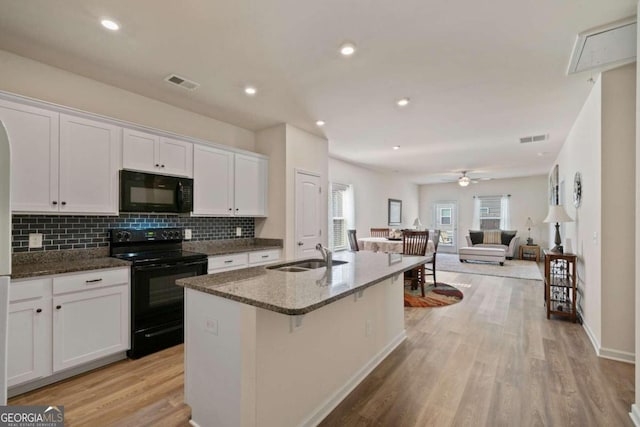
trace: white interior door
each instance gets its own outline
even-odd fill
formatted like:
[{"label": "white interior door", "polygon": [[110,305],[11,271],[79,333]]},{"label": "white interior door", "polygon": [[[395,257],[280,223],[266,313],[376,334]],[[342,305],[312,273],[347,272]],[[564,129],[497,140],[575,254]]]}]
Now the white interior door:
[{"label": "white interior door", "polygon": [[453,201],[447,201],[445,202],[435,202],[433,207],[434,219],[433,223],[435,228],[441,230],[440,237],[440,242],[438,248],[438,252],[453,253],[457,253],[457,202]]},{"label": "white interior door", "polygon": [[295,254],[296,258],[300,258],[311,257],[316,255],[315,247],[318,243],[322,243],[321,228],[321,208],[322,194],[320,182],[320,176],[300,171],[296,171],[295,192],[295,202],[296,216],[295,229],[296,247]]}]

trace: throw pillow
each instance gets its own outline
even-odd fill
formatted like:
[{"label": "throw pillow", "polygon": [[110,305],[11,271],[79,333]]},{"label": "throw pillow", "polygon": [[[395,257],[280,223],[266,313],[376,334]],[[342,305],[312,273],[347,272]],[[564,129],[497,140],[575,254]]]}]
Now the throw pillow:
[{"label": "throw pillow", "polygon": [[470,238],[473,245],[482,244],[483,242],[483,234],[485,234],[481,231],[471,231],[470,229],[469,234]]},{"label": "throw pillow", "polygon": [[494,244],[501,245],[502,243],[501,235],[501,231],[499,230],[485,230],[484,232],[484,236],[483,243],[486,244]]},{"label": "throw pillow", "polygon": [[511,241],[515,236],[517,234],[517,230],[513,231],[502,231],[501,234],[501,240],[503,245],[509,246],[511,242]]}]

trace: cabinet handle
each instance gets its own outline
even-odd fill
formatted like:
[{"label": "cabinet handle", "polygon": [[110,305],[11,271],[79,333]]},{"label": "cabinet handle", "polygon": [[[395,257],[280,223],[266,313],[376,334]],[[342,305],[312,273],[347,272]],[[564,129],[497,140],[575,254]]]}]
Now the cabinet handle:
[{"label": "cabinet handle", "polygon": [[39,307],[36,311],[36,313],[41,313],[42,311],[41,307],[40,309]]},{"label": "cabinet handle", "polygon": [[262,258],[267,258],[270,256],[268,255],[262,255]]},{"label": "cabinet handle", "polygon": [[155,167],[160,167],[160,165],[159,164],[155,164]]},{"label": "cabinet handle", "polygon": [[232,208],[227,209],[230,211],[232,211]]},{"label": "cabinet handle", "polygon": [[240,209],[238,208],[234,209],[237,211]]},{"label": "cabinet handle", "polygon": [[52,200],[52,205],[57,205],[58,203],[58,202],[54,200],[53,202]]},{"label": "cabinet handle", "polygon": [[61,204],[61,205],[65,206],[66,205],[66,201],[62,201]]},{"label": "cabinet handle", "polygon": [[226,264],[231,263],[234,261],[232,260],[227,260],[223,262]]},{"label": "cabinet handle", "polygon": [[163,164],[162,163],[161,168],[164,168],[166,166]]},{"label": "cabinet handle", "polygon": [[101,278],[99,278],[97,279],[87,280],[84,282],[88,284],[93,283],[100,282],[104,279]]},{"label": "cabinet handle", "polygon": [[56,308],[58,310],[59,310],[63,307],[61,305],[57,305]]},{"label": "cabinet handle", "polygon": [[297,246],[303,246],[304,243],[301,241],[300,240],[297,244],[299,245]]}]

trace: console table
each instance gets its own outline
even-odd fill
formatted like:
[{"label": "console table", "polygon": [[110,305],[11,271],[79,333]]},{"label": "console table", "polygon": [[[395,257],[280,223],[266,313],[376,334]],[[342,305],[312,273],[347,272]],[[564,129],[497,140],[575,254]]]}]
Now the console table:
[{"label": "console table", "polygon": [[547,309],[547,319],[549,319],[551,314],[568,318],[574,322],[577,320],[576,301],[577,292],[576,271],[576,263],[577,257],[575,254],[554,252],[550,250],[544,250],[545,262],[545,301]]}]

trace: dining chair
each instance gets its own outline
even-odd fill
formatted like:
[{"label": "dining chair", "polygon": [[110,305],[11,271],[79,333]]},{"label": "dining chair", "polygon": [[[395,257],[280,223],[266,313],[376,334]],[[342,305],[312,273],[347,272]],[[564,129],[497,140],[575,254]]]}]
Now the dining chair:
[{"label": "dining chair", "polygon": [[390,228],[371,228],[370,231],[370,237],[389,237],[390,232]]},{"label": "dining chair", "polygon": [[354,229],[350,229],[348,230],[347,230],[349,246],[351,251],[356,252],[354,251],[359,251],[359,248],[356,235],[356,230]]},{"label": "dining chair", "polygon": [[430,259],[425,266],[425,270],[431,273],[433,277],[434,286],[437,286],[436,275],[436,259],[438,246],[440,238],[441,231],[436,229],[429,231],[429,240],[433,241],[434,249]]},{"label": "dining chair", "polygon": [[[403,255],[416,255],[425,256],[426,252],[429,233],[428,231],[408,231],[403,234]],[[423,298],[425,295],[425,265],[421,263],[421,265],[409,271],[408,275],[411,280],[412,289],[416,289],[419,284]]]}]

